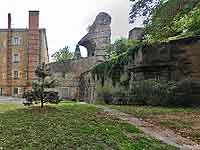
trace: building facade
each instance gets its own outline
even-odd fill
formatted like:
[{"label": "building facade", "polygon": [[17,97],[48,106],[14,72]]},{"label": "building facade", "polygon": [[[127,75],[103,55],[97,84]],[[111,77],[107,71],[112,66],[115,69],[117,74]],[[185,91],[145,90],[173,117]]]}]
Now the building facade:
[{"label": "building facade", "polygon": [[8,14],[8,29],[0,29],[0,95],[11,96],[23,96],[24,91],[31,88],[32,81],[36,79],[35,72],[37,65],[43,62],[48,64],[49,59],[48,54],[48,50],[46,34],[46,30],[39,28],[39,11],[29,11],[29,24],[28,28],[11,28],[11,14]]}]

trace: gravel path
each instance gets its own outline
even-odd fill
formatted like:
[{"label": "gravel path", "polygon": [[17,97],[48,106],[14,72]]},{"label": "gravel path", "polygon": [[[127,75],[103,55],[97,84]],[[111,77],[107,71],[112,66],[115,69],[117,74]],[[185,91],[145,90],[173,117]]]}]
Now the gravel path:
[{"label": "gravel path", "polygon": [[174,133],[172,130],[168,129],[162,129],[158,126],[155,126],[149,123],[144,121],[141,119],[137,118],[132,115],[131,115],[117,111],[117,110],[110,109],[104,106],[98,105],[96,107],[100,108],[114,116],[122,120],[124,120],[131,124],[136,126],[137,127],[145,133],[167,144],[172,145],[183,150],[200,150],[200,145],[198,145],[192,141]]}]

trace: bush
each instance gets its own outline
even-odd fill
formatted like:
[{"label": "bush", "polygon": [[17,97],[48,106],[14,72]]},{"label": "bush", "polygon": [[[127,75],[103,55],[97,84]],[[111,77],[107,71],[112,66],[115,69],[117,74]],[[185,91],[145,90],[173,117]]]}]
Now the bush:
[{"label": "bush", "polygon": [[104,103],[109,104],[128,104],[128,90],[125,90],[124,87],[120,86],[121,85],[116,85],[115,87],[113,86],[111,81],[107,81],[104,85],[103,87],[100,83],[98,84],[97,85],[96,92],[97,90],[97,99],[100,99],[104,101]]},{"label": "bush", "polygon": [[159,106],[200,106],[200,81],[196,81],[189,79],[183,80],[178,82],[172,81],[168,81],[158,80],[148,79],[150,80],[133,81],[131,84],[131,89],[128,90],[123,87],[119,85],[115,87],[113,87],[110,82],[110,84],[106,83],[106,85],[97,88],[98,98],[98,99],[102,99],[106,104],[117,104],[124,105],[129,104]]},{"label": "bush", "polygon": [[[34,104],[34,102],[36,103],[40,101],[40,96],[37,95],[39,94],[38,91],[30,90],[32,91],[26,91],[24,94],[23,98],[27,99],[26,100],[24,103],[24,105],[30,105]],[[46,92],[44,92],[44,103],[48,103],[57,104],[62,100],[59,99],[58,92],[50,91]]]},{"label": "bush", "polygon": [[107,84],[106,83],[103,87],[100,83],[98,84],[97,85],[96,89],[97,93],[97,97],[99,100],[103,100],[105,104],[111,104],[113,100],[111,92],[112,87]]},{"label": "bush", "polygon": [[136,81],[132,83],[132,90],[131,88],[129,94],[130,98],[129,103],[133,104],[146,105],[155,105],[153,106],[160,105],[170,105],[171,101],[173,101],[175,93],[176,83],[172,81],[168,81],[152,80],[153,79],[149,80]]}]

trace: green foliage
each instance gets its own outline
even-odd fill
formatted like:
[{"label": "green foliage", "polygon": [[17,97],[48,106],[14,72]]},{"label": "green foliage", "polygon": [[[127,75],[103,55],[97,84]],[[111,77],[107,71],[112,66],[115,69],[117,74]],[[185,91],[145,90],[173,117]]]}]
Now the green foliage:
[{"label": "green foliage", "polygon": [[120,38],[122,39],[117,40],[112,44],[108,45],[106,50],[107,54],[107,55],[106,59],[108,60],[127,52],[129,48],[134,46],[139,42],[134,40],[124,38]]},{"label": "green foliage", "polygon": [[103,101],[106,104],[127,104],[128,98],[128,89],[127,89],[124,87],[118,84],[114,87],[112,86],[111,81],[106,80],[104,86],[102,86],[102,85],[98,83],[96,89],[97,97],[98,99]]},{"label": "green foliage", "polygon": [[199,20],[197,8],[195,8],[199,2],[196,0],[184,1],[186,0],[167,0],[169,1],[165,1],[161,2],[159,6],[155,9],[150,22],[146,25],[147,40],[150,42],[154,42],[159,41],[168,40],[169,37],[171,37],[179,35],[185,32],[192,31],[192,32],[198,30],[199,24],[198,20]]},{"label": "green foliage", "polygon": [[164,0],[129,0],[132,2],[131,9],[129,15],[129,19],[130,23],[134,23],[139,17],[140,19],[143,18],[144,20],[144,22],[148,22],[151,18],[152,14],[157,7],[158,7],[161,2],[166,1]]},{"label": "green foliage", "polygon": [[185,32],[196,32],[197,35],[200,31],[200,4],[195,8],[195,9],[190,12],[191,13],[186,14],[178,20],[175,20],[173,25],[175,29],[176,26],[178,32],[182,33]]},{"label": "green foliage", "polygon": [[176,82],[170,81],[163,81],[150,79],[150,80],[135,81],[132,83],[132,87],[130,90],[130,103],[134,104],[147,105],[170,105],[171,103],[175,98],[175,94]]},{"label": "green foliage", "polygon": [[[37,107],[33,107],[22,109],[17,109],[8,112],[0,113],[1,134],[0,139],[0,145],[1,149],[10,150],[18,149],[43,150],[59,149],[60,150],[66,149],[83,150],[140,150],[144,149],[153,150],[175,150],[178,148],[164,144],[157,140],[146,135],[134,126],[110,116],[103,112],[102,110],[90,105],[83,105],[75,103],[61,103],[55,106],[47,106],[43,109]],[[129,136],[133,135],[134,139]],[[1,103],[0,106],[1,109]]]},{"label": "green foliage", "polygon": [[[116,83],[120,83],[120,79],[124,74],[125,72],[126,76],[129,76],[129,73],[126,68],[130,60],[131,62],[134,58],[135,53],[144,46],[144,43],[132,42],[124,44],[124,42],[122,41],[117,41],[116,44],[118,46],[113,45],[113,47],[117,47],[117,49],[110,51],[113,53],[110,53],[111,57],[105,62],[100,64],[93,68],[92,72],[93,76],[94,79],[101,80],[103,86],[104,82],[104,80],[109,79],[111,79],[114,86]],[[127,80],[123,81],[124,83],[129,80],[130,78],[131,77],[127,77]]]},{"label": "green foliage", "polygon": [[54,61],[57,62],[62,63],[60,62],[65,62],[65,61],[73,59],[73,53],[69,51],[69,47],[67,46],[63,48],[58,51],[52,55]]},{"label": "green foliage", "polygon": [[127,53],[123,53],[123,54],[103,63],[98,65],[94,68],[93,68],[92,72],[93,76],[97,78],[97,80],[101,80],[103,86],[104,82],[104,80],[108,78],[108,79],[112,79],[113,83],[113,85],[115,85],[117,81],[118,82],[120,81],[120,77],[123,73],[125,71],[125,67],[128,63],[128,58]]},{"label": "green foliage", "polygon": [[[48,66],[46,64],[42,63],[40,66],[39,64],[35,72],[35,73],[38,78],[37,79],[39,80],[33,81],[32,86],[33,91],[28,91],[24,93],[24,98],[26,98],[26,103],[23,104],[27,105],[32,104],[33,101],[40,101],[41,105],[42,108],[44,104],[44,103],[48,102],[53,101],[53,98],[56,102],[58,100],[58,96],[56,96],[56,93],[46,93],[44,89],[46,88],[50,88],[55,86],[56,81],[49,78],[50,75]],[[54,97],[51,96],[54,95]]]}]

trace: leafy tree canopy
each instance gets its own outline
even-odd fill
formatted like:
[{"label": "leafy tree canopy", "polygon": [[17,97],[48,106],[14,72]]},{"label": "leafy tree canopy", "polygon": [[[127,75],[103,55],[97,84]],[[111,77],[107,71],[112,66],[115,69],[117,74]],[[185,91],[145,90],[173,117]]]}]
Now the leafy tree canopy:
[{"label": "leafy tree canopy", "polygon": [[128,51],[129,48],[137,44],[139,42],[130,39],[122,38],[118,40],[117,40],[112,44],[108,45],[106,50],[108,55],[107,54],[107,59],[110,59],[115,58],[115,57],[120,55]]},{"label": "leafy tree canopy", "polygon": [[138,17],[144,17],[144,20],[147,21],[150,19],[153,12],[162,1],[165,1],[163,0],[129,0],[133,3],[131,3],[131,7],[129,19],[130,23],[134,23]]},{"label": "leafy tree canopy", "polygon": [[198,4],[200,3],[198,0],[192,0],[188,1],[182,0],[168,0],[160,3],[160,4],[154,11],[152,15],[151,19],[146,26],[146,31],[148,36],[148,41],[161,41],[169,38],[170,37],[176,36],[181,34],[185,32],[195,31],[199,29],[199,8]]},{"label": "leafy tree canopy", "polygon": [[54,61],[57,62],[66,62],[64,61],[69,60],[73,59],[73,53],[69,51],[69,47],[67,46],[63,48],[58,51],[52,55]]}]

